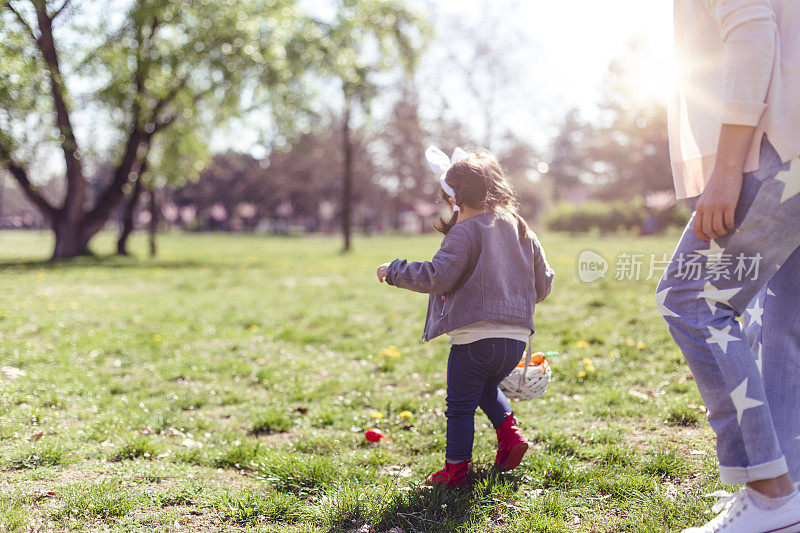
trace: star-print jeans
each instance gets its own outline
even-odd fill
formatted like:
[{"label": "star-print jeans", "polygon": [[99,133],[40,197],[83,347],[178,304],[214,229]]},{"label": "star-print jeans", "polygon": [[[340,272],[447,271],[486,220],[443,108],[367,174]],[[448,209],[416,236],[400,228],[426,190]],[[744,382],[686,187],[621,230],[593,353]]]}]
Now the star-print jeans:
[{"label": "star-print jeans", "polygon": [[735,484],[777,477],[788,472],[796,484],[800,479],[800,161],[783,164],[774,149],[766,140],[762,143],[760,170],[744,175],[742,191],[735,214],[735,230],[708,244],[694,235],[691,219],[657,288],[656,301],[673,337],[685,356],[707,409],[709,422],[716,434],[720,477],[724,483]]}]

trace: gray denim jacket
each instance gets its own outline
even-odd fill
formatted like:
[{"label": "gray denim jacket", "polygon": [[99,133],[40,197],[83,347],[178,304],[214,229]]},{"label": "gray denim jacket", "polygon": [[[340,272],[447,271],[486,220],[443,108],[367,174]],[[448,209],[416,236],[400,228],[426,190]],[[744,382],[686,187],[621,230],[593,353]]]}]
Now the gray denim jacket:
[{"label": "gray denim jacket", "polygon": [[484,213],[454,225],[443,239],[440,248],[431,261],[418,262],[396,259],[388,266],[386,282],[397,287],[430,294],[426,319],[422,340],[426,341],[463,326],[481,321],[493,321],[526,327],[534,331],[533,317],[535,304],[545,299],[550,293],[554,272],[546,260],[544,251],[533,231],[520,243],[515,220],[492,213]]}]

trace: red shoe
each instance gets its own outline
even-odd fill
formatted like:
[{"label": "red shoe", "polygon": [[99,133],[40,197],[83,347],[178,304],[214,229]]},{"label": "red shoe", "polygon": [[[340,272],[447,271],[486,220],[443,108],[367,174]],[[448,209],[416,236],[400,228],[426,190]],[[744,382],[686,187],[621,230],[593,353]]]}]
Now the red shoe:
[{"label": "red shoe", "polygon": [[530,446],[528,442],[525,438],[520,429],[516,424],[513,414],[508,414],[505,420],[500,427],[496,429],[498,441],[498,448],[494,467],[501,471],[507,471],[517,467]]},{"label": "red shoe", "polygon": [[469,469],[470,460],[465,461],[457,464],[452,464],[446,461],[445,468],[430,475],[426,479],[426,483],[430,485],[439,485],[454,488],[463,487],[467,485],[467,476]]}]

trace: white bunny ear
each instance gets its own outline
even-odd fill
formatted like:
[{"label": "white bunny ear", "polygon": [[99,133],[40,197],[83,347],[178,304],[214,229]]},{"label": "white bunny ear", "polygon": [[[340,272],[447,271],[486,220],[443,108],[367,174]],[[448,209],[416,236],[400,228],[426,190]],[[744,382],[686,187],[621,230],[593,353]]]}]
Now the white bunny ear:
[{"label": "white bunny ear", "polygon": [[459,147],[456,147],[451,158],[451,164],[462,160],[467,158],[469,154],[466,151]]},{"label": "white bunny ear", "polygon": [[430,145],[425,152],[426,159],[432,171],[436,173],[437,177],[447,172],[451,165],[450,158],[442,151],[434,145]]},{"label": "white bunny ear", "polygon": [[[451,161],[444,152],[434,145],[430,145],[426,150],[425,155],[427,161],[430,167],[437,176],[441,186],[445,193],[452,198],[455,198],[455,191],[446,181],[446,174],[451,165]],[[452,207],[455,212],[461,210],[456,204]]]}]

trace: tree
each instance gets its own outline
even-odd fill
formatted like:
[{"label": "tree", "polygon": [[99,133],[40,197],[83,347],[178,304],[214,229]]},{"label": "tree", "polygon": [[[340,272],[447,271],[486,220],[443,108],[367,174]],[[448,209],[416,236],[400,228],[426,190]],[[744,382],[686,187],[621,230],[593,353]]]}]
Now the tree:
[{"label": "tree", "polygon": [[[529,37],[530,33],[527,28],[522,29],[510,15],[519,9],[518,0],[483,0],[480,5],[479,16],[471,18],[467,13],[460,13],[448,21],[444,33],[450,53],[448,60],[436,73],[441,84],[443,77],[455,76],[465,91],[471,98],[470,115],[477,115],[482,130],[481,143],[483,148],[496,152],[501,149],[500,143],[508,133],[501,128],[509,115],[520,112],[520,104],[531,99],[533,92],[530,79],[523,80],[523,75],[530,72],[535,60],[526,53],[534,47]],[[522,90],[526,96],[523,100],[518,96]]]},{"label": "tree", "polygon": [[406,76],[412,72],[428,33],[427,27],[422,18],[399,0],[339,0],[333,23],[322,23],[325,33],[323,49],[329,58],[330,74],[338,80],[341,88],[343,107],[342,137],[343,171],[341,202],[341,215],[343,238],[343,251],[349,251],[351,244],[352,220],[353,147],[351,135],[353,114],[356,109],[368,112],[370,102],[378,89],[373,77],[377,72],[399,67]]},{"label": "tree", "polygon": [[[321,208],[341,192],[339,179],[331,179],[343,165],[342,140],[342,116],[321,116],[317,127],[278,149],[273,149],[267,160],[258,160],[247,154],[232,152],[215,155],[196,181],[176,188],[170,196],[178,208],[196,209],[201,223],[208,220],[215,204],[231,215],[222,225],[223,229],[237,229],[236,214],[245,204],[255,209],[248,219],[249,224],[242,224],[240,229],[248,229],[263,219],[280,219],[281,206],[291,205],[292,210],[291,219],[305,224],[311,229],[329,221],[322,216]],[[363,128],[354,128],[351,133],[353,176],[353,205],[366,205],[380,190],[372,180],[378,172],[367,147],[371,139]],[[332,219],[337,214],[335,210],[330,215]]]},{"label": "tree", "polygon": [[666,106],[656,95],[642,87],[642,72],[648,72],[644,65],[648,64],[650,55],[645,41],[633,40],[625,54],[611,63],[606,80],[605,96],[601,105],[605,124],[597,129],[596,134],[587,151],[601,186],[598,196],[604,199],[628,198],[671,188],[672,182],[667,133],[667,119]]},{"label": "tree", "polygon": [[[123,8],[126,15],[87,23],[88,17],[78,17],[80,9],[66,0],[0,0],[0,165],[7,169],[24,193],[49,222],[55,233],[54,259],[88,253],[88,241],[102,228],[124,197],[150,143],[175,123],[199,114],[211,122],[213,118],[241,112],[241,101],[272,108],[276,115],[302,106],[303,72],[314,62],[308,42],[316,37],[313,23],[290,0],[219,2],[172,2],[168,0],[143,0],[96,3],[112,11]],[[90,102],[100,113],[93,117],[110,117],[109,136],[117,141],[111,152],[115,162],[112,176],[93,203],[88,201],[86,168],[74,118],[75,102]],[[52,138],[62,153],[65,193],[60,204],[46,198],[31,175],[30,124],[44,124],[38,132],[41,139]],[[70,36],[80,46],[60,46],[57,40]],[[79,99],[73,96],[77,85],[92,87]]]},{"label": "tree", "polygon": [[211,158],[211,154],[206,141],[202,137],[202,128],[195,120],[183,119],[176,123],[153,143],[145,147],[131,190],[128,194],[123,210],[120,233],[117,244],[117,254],[127,255],[127,242],[135,227],[134,216],[143,191],[147,191],[149,199],[149,220],[148,225],[151,255],[155,255],[156,246],[155,241],[158,226],[157,222],[159,211],[156,199],[159,189],[168,186],[174,187],[196,180]]},{"label": "tree", "polygon": [[589,158],[587,152],[588,144],[594,140],[596,131],[582,120],[577,109],[572,109],[566,113],[558,133],[551,144],[549,166],[546,175],[553,185],[553,196],[556,201],[574,199],[576,195],[580,196],[580,190],[585,186],[584,178],[591,175],[590,169],[592,162]]},{"label": "tree", "polygon": [[419,96],[413,81],[409,80],[401,84],[400,93],[385,121],[377,137],[380,143],[383,166],[379,183],[393,195],[393,224],[397,224],[400,209],[408,208],[418,202],[429,202],[434,199],[437,186],[425,161],[424,153],[427,141],[430,135],[420,116],[419,109]]}]

